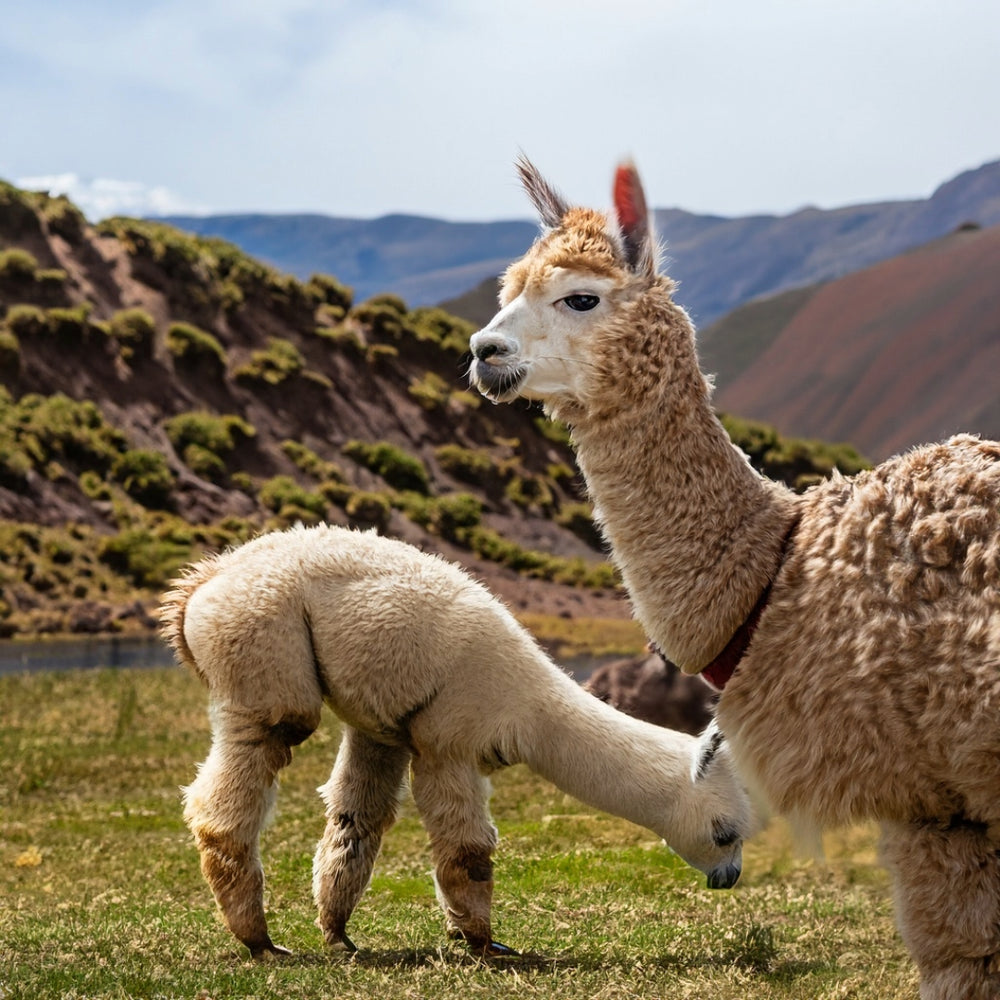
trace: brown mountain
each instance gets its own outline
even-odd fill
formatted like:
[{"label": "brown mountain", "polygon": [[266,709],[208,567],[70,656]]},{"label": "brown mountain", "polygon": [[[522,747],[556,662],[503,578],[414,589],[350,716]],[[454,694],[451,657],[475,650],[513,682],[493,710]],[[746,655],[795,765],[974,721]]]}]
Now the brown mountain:
[{"label": "brown mountain", "polygon": [[700,335],[700,352],[706,369],[717,373],[717,403],[722,409],[776,425],[782,433],[827,440],[848,440],[875,461],[907,447],[964,431],[1000,438],[1000,228],[967,226],[917,249],[830,282],[758,300],[732,312]]}]

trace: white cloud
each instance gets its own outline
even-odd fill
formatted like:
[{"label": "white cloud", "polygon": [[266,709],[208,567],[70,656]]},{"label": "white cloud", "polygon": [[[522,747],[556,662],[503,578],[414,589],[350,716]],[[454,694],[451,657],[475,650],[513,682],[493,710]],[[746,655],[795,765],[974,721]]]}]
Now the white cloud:
[{"label": "white cloud", "polygon": [[45,191],[54,196],[65,195],[79,208],[89,220],[95,221],[115,215],[135,216],[139,217],[176,214],[207,214],[208,207],[194,204],[178,196],[164,186],[149,186],[141,182],[105,178],[85,179],[74,173],[19,177],[14,183],[20,188],[35,191]]}]

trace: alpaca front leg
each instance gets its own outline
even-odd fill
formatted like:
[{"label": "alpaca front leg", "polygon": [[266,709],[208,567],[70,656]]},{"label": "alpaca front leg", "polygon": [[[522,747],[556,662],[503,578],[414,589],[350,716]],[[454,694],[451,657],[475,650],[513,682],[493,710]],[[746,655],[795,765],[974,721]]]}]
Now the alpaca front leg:
[{"label": "alpaca front leg", "polygon": [[491,922],[493,879],[492,853],[496,845],[497,835],[488,813],[489,783],[470,763],[432,761],[419,755],[413,760],[412,787],[415,802],[430,836],[435,866],[435,879],[438,898],[446,917],[446,925],[451,936],[464,938],[474,951],[491,956],[514,954],[513,950],[493,940]]},{"label": "alpaca front leg", "polygon": [[211,750],[193,783],[184,790],[185,807],[184,816],[199,848],[202,874],[208,882],[229,931],[248,948],[254,958],[287,954],[287,950],[274,945],[269,935],[263,905],[264,876],[259,851],[259,836],[277,796],[276,773],[291,760],[291,752],[287,744],[266,728],[232,720],[220,712]]},{"label": "alpaca front leg", "polygon": [[1000,996],[1000,843],[991,838],[985,825],[955,820],[947,826],[931,823],[883,823],[882,856],[892,875],[900,932],[921,974],[921,1000],[998,1000]]},{"label": "alpaca front leg", "polygon": [[327,943],[334,950],[357,951],[346,933],[346,925],[359,899],[367,888],[384,833],[394,823],[410,753],[406,747],[381,745],[354,728],[346,727],[330,780],[319,791],[326,804],[327,825],[314,859],[313,894],[319,913],[318,922]]}]

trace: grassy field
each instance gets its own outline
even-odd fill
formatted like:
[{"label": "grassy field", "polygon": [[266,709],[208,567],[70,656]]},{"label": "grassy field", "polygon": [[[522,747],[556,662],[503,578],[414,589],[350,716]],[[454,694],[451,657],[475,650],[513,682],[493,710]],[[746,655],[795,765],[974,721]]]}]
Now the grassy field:
[{"label": "grassy field", "polygon": [[296,955],[277,964],[254,964],[219,923],[181,815],[178,787],[190,781],[209,744],[203,690],[183,670],[168,669],[133,672],[99,671],[0,678],[0,1000],[62,998],[421,998],[440,1000],[508,997],[611,998],[786,998],[879,1000],[916,997],[916,978],[895,932],[886,880],[875,859],[875,834],[867,828],[828,838],[826,866],[794,860],[785,828],[775,823],[747,848],[744,879],[734,892],[715,893],[645,830],[588,809],[518,766],[494,777],[494,817],[501,832],[494,909],[497,938],[524,953],[519,958],[481,962],[447,939],[433,893],[426,839],[410,803],[387,838],[372,884],[350,926],[361,953],[348,960],[325,955],[310,898],[310,860],[324,821],[315,788],[328,774],[338,742],[333,718],[302,747],[284,777],[277,818],[263,840],[272,936]]}]

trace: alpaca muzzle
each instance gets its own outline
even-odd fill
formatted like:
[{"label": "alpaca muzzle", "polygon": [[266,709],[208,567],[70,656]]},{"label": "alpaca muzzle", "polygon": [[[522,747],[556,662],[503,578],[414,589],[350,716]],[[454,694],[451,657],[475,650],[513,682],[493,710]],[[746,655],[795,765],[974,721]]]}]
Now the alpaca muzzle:
[{"label": "alpaca muzzle", "polygon": [[707,873],[707,887],[711,889],[729,889],[734,887],[739,880],[742,870],[742,852],[738,850],[734,860],[721,865]]}]

